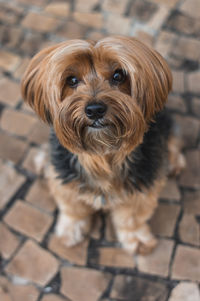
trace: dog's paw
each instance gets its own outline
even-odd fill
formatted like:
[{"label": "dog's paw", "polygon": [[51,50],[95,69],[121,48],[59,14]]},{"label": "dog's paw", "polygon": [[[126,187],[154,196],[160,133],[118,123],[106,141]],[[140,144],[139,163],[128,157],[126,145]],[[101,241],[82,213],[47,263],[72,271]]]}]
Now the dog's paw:
[{"label": "dog's paw", "polygon": [[71,247],[83,241],[88,233],[90,229],[90,220],[89,218],[80,220],[74,219],[64,214],[61,214],[58,221],[56,225],[55,231],[57,236],[62,238],[63,243],[68,247]]}]

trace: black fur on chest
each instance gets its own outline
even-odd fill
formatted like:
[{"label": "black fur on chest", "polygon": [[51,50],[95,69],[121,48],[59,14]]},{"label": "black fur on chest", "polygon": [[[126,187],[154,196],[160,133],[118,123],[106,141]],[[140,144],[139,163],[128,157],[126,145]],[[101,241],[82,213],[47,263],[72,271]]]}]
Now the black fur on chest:
[{"label": "black fur on chest", "polygon": [[[164,160],[167,155],[167,141],[170,133],[172,122],[170,117],[166,110],[156,114],[155,121],[150,124],[149,129],[144,136],[143,143],[138,146],[130,155],[126,157],[124,164],[122,164],[120,176],[125,188],[129,190],[141,190],[141,187],[149,187],[159,175],[159,171],[163,165]],[[86,173],[84,169],[80,164],[78,160],[78,157],[63,147],[57,138],[53,130],[52,129],[50,136],[51,157],[51,161],[60,179],[62,179],[64,185],[74,180],[77,180],[86,185]]]}]

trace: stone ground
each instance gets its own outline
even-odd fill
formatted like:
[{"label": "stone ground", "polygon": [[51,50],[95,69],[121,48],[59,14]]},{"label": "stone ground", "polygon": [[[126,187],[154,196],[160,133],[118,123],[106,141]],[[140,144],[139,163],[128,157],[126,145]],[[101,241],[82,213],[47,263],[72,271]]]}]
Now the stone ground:
[{"label": "stone ground", "polygon": [[[59,301],[63,300],[80,301],[114,301],[118,300],[131,301],[199,301],[200,261],[200,122],[200,0],[194,0],[78,0],[74,1],[22,0],[4,1],[0,0],[0,38],[1,42],[0,61],[0,207],[0,301]],[[22,102],[19,87],[20,79],[32,55],[45,46],[70,38],[86,38],[97,39],[110,34],[122,34],[136,36],[146,43],[154,46],[167,60],[172,70],[174,78],[173,90],[169,97],[168,106],[182,129],[184,138],[184,151],[187,161],[187,168],[177,179],[170,179],[160,198],[160,204],[151,223],[154,232],[159,239],[159,246],[150,256],[130,256],[120,249],[115,240],[111,224],[107,216],[98,216],[91,237],[82,244],[72,249],[65,248],[55,236],[53,231],[57,215],[56,207],[42,179],[38,176],[33,163],[33,158],[43,142],[48,140],[48,130]]]}]

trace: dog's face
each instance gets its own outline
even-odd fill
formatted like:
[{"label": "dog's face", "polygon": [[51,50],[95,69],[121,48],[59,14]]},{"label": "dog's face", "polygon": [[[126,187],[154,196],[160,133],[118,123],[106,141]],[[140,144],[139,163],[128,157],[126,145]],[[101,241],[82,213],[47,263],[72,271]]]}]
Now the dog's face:
[{"label": "dog's face", "polygon": [[33,58],[24,76],[22,83],[22,93],[24,98],[44,121],[52,124],[60,141],[66,148],[75,153],[86,152],[104,154],[120,150],[128,153],[141,142],[149,121],[153,119],[155,113],[162,109],[171,88],[171,73],[164,59],[156,52],[135,39],[123,37],[112,37],[103,39],[96,43],[79,40],[68,41],[42,51]]}]

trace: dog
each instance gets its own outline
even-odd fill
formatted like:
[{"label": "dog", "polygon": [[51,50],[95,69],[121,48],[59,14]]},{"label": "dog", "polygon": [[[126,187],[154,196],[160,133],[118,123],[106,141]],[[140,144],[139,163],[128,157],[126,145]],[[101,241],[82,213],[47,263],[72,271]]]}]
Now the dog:
[{"label": "dog", "polygon": [[51,163],[47,172],[49,186],[59,208],[59,215],[56,227],[56,232],[64,241],[67,246],[71,247],[81,242],[90,231],[92,214],[101,209],[110,212],[117,237],[123,248],[132,254],[136,252],[147,254],[156,246],[156,239],[150,230],[148,223],[155,210],[160,192],[165,182],[167,173],[175,173],[184,167],[184,159],[180,152],[180,144],[172,132],[172,122],[164,107],[170,90],[172,86],[172,75],[166,62],[159,53],[134,38],[115,36],[102,39],[98,41],[70,40],[41,51],[32,59],[22,79],[22,94],[24,99],[35,111],[39,117],[51,127],[50,143]]}]

